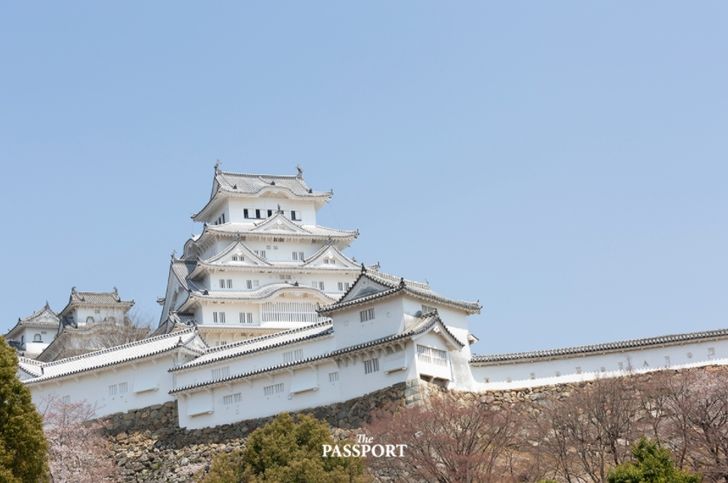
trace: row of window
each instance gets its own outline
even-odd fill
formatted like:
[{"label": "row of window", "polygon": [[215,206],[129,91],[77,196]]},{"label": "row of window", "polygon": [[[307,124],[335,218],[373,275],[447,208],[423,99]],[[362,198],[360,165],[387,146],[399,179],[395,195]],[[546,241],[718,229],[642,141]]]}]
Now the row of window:
[{"label": "row of window", "polygon": [[447,366],[447,353],[446,351],[427,346],[417,344],[417,356],[419,360],[425,363],[437,365],[442,366]]},{"label": "row of window", "polygon": [[[219,279],[218,282],[219,288],[224,289],[232,289],[234,285],[232,279]],[[260,280],[245,280],[246,289],[251,290],[260,286]],[[337,282],[337,287],[339,292],[343,292],[348,291],[351,286],[350,282]],[[325,292],[326,285],[324,281],[312,281],[310,286]],[[292,276],[287,274],[285,275],[281,275],[278,277],[282,280],[291,280]]]},{"label": "row of window", "polygon": [[[267,215],[267,217],[273,216],[275,210],[271,209],[252,209],[245,208],[243,211],[243,215],[245,219],[262,219],[265,217],[262,215]],[[296,221],[301,221],[299,215],[296,210],[290,210],[290,216],[291,220]]]},{"label": "row of window", "polygon": [[[239,324],[254,324],[253,313],[249,312],[239,312]],[[213,317],[213,323],[220,324],[226,324],[226,312],[218,311],[212,313]]]},{"label": "row of window", "polygon": [[266,396],[270,396],[276,394],[283,393],[284,391],[284,383],[277,383],[272,385],[264,386],[264,388],[263,388],[265,397]]},{"label": "row of window", "polygon": [[226,221],[225,213],[223,213],[212,223],[215,225],[217,225],[224,224]]}]

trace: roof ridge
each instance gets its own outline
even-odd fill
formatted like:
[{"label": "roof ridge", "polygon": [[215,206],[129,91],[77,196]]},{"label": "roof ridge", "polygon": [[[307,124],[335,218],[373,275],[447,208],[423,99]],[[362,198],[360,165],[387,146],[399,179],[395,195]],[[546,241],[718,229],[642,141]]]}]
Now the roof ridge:
[{"label": "roof ridge", "polygon": [[222,346],[209,347],[205,352],[205,354],[220,351],[245,345],[279,336],[290,334],[313,328],[318,326],[333,325],[330,320],[328,320],[317,322],[304,326],[264,335],[240,341]]},{"label": "roof ridge", "polygon": [[176,336],[181,336],[182,334],[194,332],[195,327],[190,327],[179,331],[166,334],[163,334],[130,342],[116,346],[101,349],[87,353],[60,359],[58,360],[45,363],[45,366],[51,366],[63,363],[91,357],[92,356],[116,351],[140,345],[142,344]]},{"label": "roof ridge", "polygon": [[491,361],[495,362],[503,360],[517,359],[535,357],[543,357],[576,354],[586,352],[598,352],[604,350],[608,350],[632,347],[645,346],[718,336],[728,336],[728,329],[714,329],[716,330],[701,331],[671,334],[641,338],[621,340],[548,349],[495,354],[473,355],[471,361]]}]

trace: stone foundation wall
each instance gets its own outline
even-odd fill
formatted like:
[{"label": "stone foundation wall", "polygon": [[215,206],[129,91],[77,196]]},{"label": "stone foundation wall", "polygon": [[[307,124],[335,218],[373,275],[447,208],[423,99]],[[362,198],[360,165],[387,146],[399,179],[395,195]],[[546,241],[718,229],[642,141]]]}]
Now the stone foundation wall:
[{"label": "stone foundation wall", "polygon": [[[135,482],[182,482],[195,481],[194,476],[208,467],[214,454],[223,451],[227,452],[242,448],[247,435],[258,427],[270,421],[273,417],[250,420],[209,428],[189,430],[178,428],[176,401],[161,405],[112,415],[102,419],[106,434],[111,443],[114,461],[119,470],[122,481]],[[402,383],[344,402],[303,411],[327,422],[332,426],[335,437],[342,439],[350,436],[369,419],[375,410],[391,409],[421,400],[421,389],[416,380]]]}]

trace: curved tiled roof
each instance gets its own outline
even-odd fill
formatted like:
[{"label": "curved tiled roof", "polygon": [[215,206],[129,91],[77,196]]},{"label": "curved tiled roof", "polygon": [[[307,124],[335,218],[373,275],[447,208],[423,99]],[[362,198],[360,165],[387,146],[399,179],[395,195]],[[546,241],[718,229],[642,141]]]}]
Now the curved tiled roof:
[{"label": "curved tiled roof", "polygon": [[728,329],[669,335],[649,338],[636,339],[597,344],[536,351],[473,356],[471,360],[472,364],[496,364],[502,362],[514,362],[544,359],[564,358],[591,354],[595,353],[612,352],[666,345],[671,345],[697,341],[728,337]]},{"label": "curved tiled roof", "polygon": [[308,364],[317,361],[335,357],[389,343],[413,337],[424,333],[438,323],[449,337],[451,337],[462,347],[463,345],[449,330],[442,322],[435,312],[426,316],[418,323],[408,330],[403,332],[358,344],[288,363],[279,364],[260,369],[239,374],[235,374],[228,377],[210,380],[187,385],[175,388],[169,392],[173,394],[189,390],[232,381],[270,372]]},{"label": "curved tiled roof", "polygon": [[354,289],[361,278],[365,277],[387,288],[387,289],[354,299],[339,302],[326,306],[320,307],[319,314],[325,314],[353,306],[393,295],[402,292],[423,300],[455,307],[471,314],[480,312],[481,308],[480,304],[476,302],[469,302],[449,299],[434,293],[427,285],[427,289],[422,288],[423,284],[419,282],[414,283],[401,278],[397,284],[393,283],[391,279],[393,276],[382,277],[362,267],[362,271],[358,278],[354,281],[349,290],[339,300],[344,300]]},{"label": "curved tiled roof", "polygon": [[[291,231],[283,229],[270,229],[264,230],[260,229],[263,225],[262,223],[256,226],[251,226],[246,224],[232,223],[224,223],[226,224],[213,225],[207,224],[198,241],[207,233],[231,236],[273,236],[277,235],[282,236],[302,238],[330,239],[339,239],[350,240],[355,238],[359,235],[357,230],[344,230],[326,227],[318,225],[296,225],[301,229],[296,231]],[[275,215],[269,219],[265,223],[280,215]]]},{"label": "curved tiled roof", "polygon": [[222,346],[208,348],[205,354],[183,365],[170,369],[170,373],[187,369],[257,352],[268,350],[282,346],[332,334],[333,333],[331,320],[310,325],[250,339]]},{"label": "curved tiled roof", "polygon": [[234,193],[257,194],[262,191],[273,187],[286,190],[295,196],[304,197],[330,198],[333,194],[329,192],[313,191],[306,183],[302,176],[298,175],[277,175],[234,173],[221,171],[217,171],[215,178],[219,186],[219,189]]},{"label": "curved tiled roof", "polygon": [[39,377],[24,381],[25,385],[43,382],[49,380],[115,365],[164,353],[183,346],[194,353],[202,354],[202,351],[188,346],[197,336],[195,327],[169,334],[161,335],[101,350],[46,363],[40,365],[43,374]]}]

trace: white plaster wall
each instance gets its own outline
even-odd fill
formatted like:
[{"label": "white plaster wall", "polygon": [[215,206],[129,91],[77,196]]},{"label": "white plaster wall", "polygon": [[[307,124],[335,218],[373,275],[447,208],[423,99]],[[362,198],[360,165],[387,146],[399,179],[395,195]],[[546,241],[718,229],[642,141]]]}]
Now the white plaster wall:
[{"label": "white plaster wall", "polygon": [[[337,347],[345,347],[376,339],[394,334],[402,330],[404,325],[403,302],[401,296],[383,300],[375,300],[369,304],[358,304],[349,309],[336,312],[332,316],[336,338]],[[374,307],[375,313],[375,319],[361,323],[360,312]]]},{"label": "white plaster wall", "polygon": [[225,360],[211,364],[207,364],[174,372],[175,376],[174,385],[177,387],[199,383],[213,379],[213,370],[227,367],[230,375],[240,374],[282,364],[285,362],[284,353],[301,349],[303,353],[302,358],[307,358],[323,354],[334,349],[333,336],[324,337],[287,345],[269,350],[256,352],[251,354]]},{"label": "white plaster wall", "polygon": [[619,352],[567,357],[549,360],[539,360],[486,365],[476,364],[471,365],[473,376],[480,383],[483,390],[509,388],[518,388],[587,380],[602,376],[607,377],[625,374],[632,372],[641,372],[666,368],[675,368],[728,363],[728,339],[640,349],[627,350]]},{"label": "white plaster wall", "polygon": [[88,317],[93,317],[95,323],[102,322],[112,317],[114,318],[117,323],[121,323],[124,319],[125,315],[125,310],[120,308],[109,308],[105,307],[97,308],[79,307],[72,311],[72,314],[78,326],[83,326],[87,324]]},{"label": "white plaster wall", "polygon": [[[399,371],[387,374],[382,369],[380,359],[380,371],[364,375],[364,365],[360,356],[355,359],[339,364],[329,360],[318,363],[315,367],[316,386],[314,390],[294,394],[290,392],[292,383],[297,373],[283,373],[237,381],[225,386],[188,395],[178,395],[180,427],[199,428],[219,425],[249,419],[274,415],[286,411],[296,411],[348,400],[408,380],[409,371]],[[211,412],[194,416],[189,415],[189,408],[209,399]],[[264,396],[264,387],[283,382],[284,388],[282,393]],[[240,403],[229,406],[223,404],[224,395],[241,393]],[[333,372],[338,372],[338,382],[331,382],[328,375]]]},{"label": "white plaster wall", "polygon": [[[311,201],[282,198],[268,198],[244,198],[228,199],[226,202],[226,220],[236,223],[259,223],[268,217],[267,210],[273,210],[274,215],[279,205],[284,212],[286,218],[291,218],[291,210],[297,211],[297,223],[312,225],[316,225],[316,210],[315,203]],[[255,215],[255,209],[261,209],[261,213],[262,219],[245,219],[243,209],[247,208],[251,217]],[[214,221],[216,217],[210,219]]]},{"label": "white plaster wall", "polygon": [[[173,399],[169,392],[172,387],[172,376],[167,370],[174,365],[175,355],[161,357],[155,357],[133,363],[126,363],[107,368],[94,370],[27,386],[37,407],[41,407],[43,401],[51,395],[60,398],[68,397],[70,402],[86,402],[95,407],[97,417],[164,403]],[[128,393],[120,394],[113,395],[109,395],[109,385],[123,383],[128,383]],[[140,392],[136,390],[153,387],[157,389]]]}]

